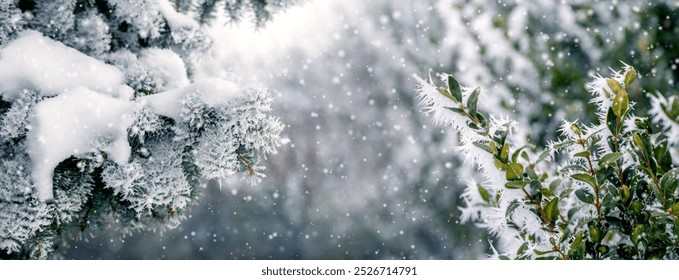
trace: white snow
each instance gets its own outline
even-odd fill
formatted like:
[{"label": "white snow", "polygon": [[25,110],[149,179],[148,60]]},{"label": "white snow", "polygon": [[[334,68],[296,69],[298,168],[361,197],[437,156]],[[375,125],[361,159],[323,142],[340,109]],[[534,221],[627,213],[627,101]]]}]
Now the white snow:
[{"label": "white snow", "polygon": [[188,86],[181,88],[143,97],[139,99],[148,101],[154,111],[158,114],[172,118],[176,120],[180,120],[180,109],[182,104],[182,100],[185,95],[193,92],[197,93],[201,100],[211,107],[218,107],[224,105],[233,100],[241,94],[239,88],[235,83],[217,78],[207,78]]},{"label": "white snow", "polygon": [[171,35],[174,41],[178,42],[191,37],[194,32],[199,29],[197,22],[189,16],[178,12],[175,10],[170,2],[166,0],[158,0],[158,7],[160,14],[164,17],[168,24],[172,32]]},{"label": "white snow", "polygon": [[182,59],[173,51],[166,49],[150,48],[141,52],[140,57],[140,61],[148,68],[151,75],[160,79],[161,80],[155,82],[159,86],[158,91],[164,91],[186,86],[190,83],[186,73],[186,68]]},{"label": "white snow", "polygon": [[33,166],[33,176],[37,197],[44,201],[52,198],[54,168],[65,159],[90,152],[103,151],[114,161],[123,165],[127,164],[131,149],[127,140],[127,131],[134,121],[134,115],[147,101],[157,114],[179,119],[183,97],[189,93],[196,93],[206,105],[212,107],[226,105],[240,94],[240,90],[235,83],[212,77],[190,85],[184,64],[179,56],[170,50],[150,49],[141,53],[140,59],[161,82],[161,90],[169,90],[161,93],[132,100],[133,90],[124,84],[124,76],[117,68],[86,55],[33,31],[26,31],[0,51],[0,91],[4,100],[14,101],[24,89],[34,89],[49,97],[36,105],[34,115],[29,123],[31,128],[27,137],[28,150]]},{"label": "white snow", "polygon": [[112,160],[122,164],[126,163],[130,154],[130,149],[127,139],[127,128],[132,124],[134,111],[140,108],[138,103],[114,98],[105,94],[95,92],[83,87],[77,87],[50,99],[45,100],[36,105],[33,123],[33,128],[28,134],[29,151],[33,164],[33,176],[36,186],[38,197],[42,200],[52,199],[52,179],[55,167],[62,161],[73,155],[77,155],[92,151],[96,148],[97,141],[104,137],[113,140],[102,148]]},{"label": "white snow", "polygon": [[[240,92],[235,83],[215,78],[211,78],[177,89],[144,97],[131,101],[92,91],[84,87],[76,87],[57,96],[40,102],[35,109],[35,117],[32,121],[32,129],[28,134],[29,151],[33,164],[33,175],[39,200],[48,200],[52,198],[54,168],[62,161],[72,156],[102,149],[112,160],[122,165],[126,165],[130,155],[130,148],[127,138],[127,129],[133,124],[135,112],[141,109],[144,103],[148,102],[156,113],[179,120],[183,97],[189,93],[196,93],[207,106],[214,107],[225,105],[239,96]],[[128,86],[119,86],[119,95],[124,97],[129,90]],[[101,146],[103,137],[110,141]]]},{"label": "white snow", "polygon": [[198,27],[196,21],[189,16],[180,13],[175,10],[170,2],[166,0],[159,0],[158,5],[159,11],[164,18],[168,21],[168,23],[172,29],[184,27]]},{"label": "white snow", "polygon": [[40,91],[43,95],[50,96],[56,95],[78,86],[83,86],[94,91],[106,93],[112,93],[123,81],[123,74],[115,67],[81,53],[58,42],[46,37],[35,31],[24,31],[13,41],[0,51],[0,91],[4,100],[9,101],[15,100],[23,89],[32,89]]}]

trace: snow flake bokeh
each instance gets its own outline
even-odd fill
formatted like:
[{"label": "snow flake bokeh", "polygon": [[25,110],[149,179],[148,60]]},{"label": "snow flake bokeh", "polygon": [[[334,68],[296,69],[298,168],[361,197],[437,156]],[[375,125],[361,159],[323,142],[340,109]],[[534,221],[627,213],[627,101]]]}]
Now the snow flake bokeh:
[{"label": "snow flake bokeh", "polygon": [[[634,66],[641,75],[640,83],[651,91],[634,96],[637,110],[648,111],[658,91],[668,97],[679,81],[676,41],[679,19],[677,3],[662,1],[644,6],[606,1],[586,5],[576,1],[542,1],[539,6],[527,1],[386,1],[357,2],[316,0],[306,2],[277,13],[267,24],[218,22],[211,25],[215,53],[201,53],[190,67],[191,79],[208,76],[267,88],[273,95],[272,112],[285,126],[283,135],[291,140],[262,162],[264,176],[256,186],[239,179],[202,181],[203,195],[176,229],[162,233],[139,232],[123,237],[113,229],[78,238],[67,253],[66,258],[179,259],[458,259],[487,258],[501,242],[467,220],[478,219],[499,229],[503,213],[479,217],[477,212],[459,210],[477,195],[464,191],[466,184],[485,183],[474,167],[464,165],[465,158],[455,147],[466,142],[447,127],[435,125],[430,118],[446,111],[421,108],[415,89],[423,84],[412,77],[452,73],[465,85],[484,85],[480,109],[525,124],[514,131],[515,143],[549,143],[559,136],[563,119],[591,122],[597,119],[596,106],[588,106],[589,93],[585,85],[594,73],[607,73],[608,66],[619,70],[622,61]],[[161,52],[149,49],[133,67],[156,69],[167,67],[152,59]],[[142,81],[131,75],[124,78],[139,84],[186,84],[183,80]],[[172,38],[179,44],[192,27],[173,29]],[[678,130],[670,121],[662,120],[675,135]],[[151,38],[157,34],[139,29]],[[465,149],[479,149],[472,145],[463,145]],[[143,21],[149,27],[158,23]]]}]

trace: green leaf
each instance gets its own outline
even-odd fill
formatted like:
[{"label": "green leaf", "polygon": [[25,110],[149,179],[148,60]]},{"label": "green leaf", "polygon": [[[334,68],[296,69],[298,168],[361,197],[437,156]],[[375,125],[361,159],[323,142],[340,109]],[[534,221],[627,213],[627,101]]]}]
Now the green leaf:
[{"label": "green leaf", "polygon": [[466,112],[458,108],[452,107],[445,107],[445,108],[450,110],[454,112],[459,114],[468,118],[471,118]]},{"label": "green leaf", "polygon": [[605,255],[605,254],[609,252],[610,249],[608,245],[601,245],[597,247],[597,249],[599,252],[600,253]]},{"label": "green leaf", "polygon": [[679,123],[679,99],[674,96],[673,96],[668,99],[668,104],[661,103],[661,108],[665,113],[669,119],[675,121],[673,122]]},{"label": "green leaf", "polygon": [[553,253],[553,251],[542,251],[535,249],[534,248],[534,253],[538,256],[540,256],[548,254]]},{"label": "green leaf", "polygon": [[480,185],[477,186],[480,195],[484,201],[489,202],[490,202],[490,196],[488,191]]},{"label": "green leaf", "polygon": [[660,186],[663,190],[666,196],[673,196],[675,191],[679,186],[679,168],[674,168],[663,175],[659,182]]},{"label": "green leaf", "polygon": [[631,194],[629,187],[627,185],[623,184],[621,188],[622,189],[621,193],[621,197],[623,202],[628,202],[626,201],[630,198]]},{"label": "green leaf", "polygon": [[607,181],[609,181],[615,185],[617,185],[617,183],[615,180],[617,177],[615,173],[615,169],[612,167],[603,167],[596,171],[595,178],[596,182],[598,182],[598,185],[602,185]]},{"label": "green leaf", "polygon": [[629,99],[627,91],[625,90],[619,82],[613,79],[607,77],[606,81],[608,85],[613,91],[615,95],[613,101],[612,108],[614,113],[617,117],[622,118],[627,111],[629,103]]},{"label": "green leaf", "polygon": [[617,128],[618,123],[616,119],[616,116],[614,112],[612,107],[609,107],[606,118],[606,124],[609,130],[612,134],[616,134],[617,130],[618,126]]},{"label": "green leaf", "polygon": [[668,143],[667,139],[663,139],[658,143],[656,143],[653,149],[654,156],[658,164],[661,169],[658,173],[663,173],[671,169],[672,163],[671,156],[668,151]]},{"label": "green leaf", "polygon": [[636,77],[636,73],[637,74],[634,68],[630,68],[625,74],[624,82],[626,87],[629,87],[634,81]]},{"label": "green leaf", "polygon": [[568,165],[563,167],[560,171],[563,172],[578,171],[583,172],[587,172],[587,169],[581,165],[577,164],[572,164],[574,165]]},{"label": "green leaf", "polygon": [[462,95],[461,88],[457,80],[451,75],[449,75],[448,78],[448,85],[450,93],[455,100],[455,101],[460,102],[462,99]]},{"label": "green leaf", "polygon": [[606,166],[616,162],[619,159],[623,156],[622,153],[616,152],[612,152],[614,153],[610,153],[603,156],[599,159],[599,166]]},{"label": "green leaf", "polygon": [[562,180],[557,178],[557,179],[554,180],[550,183],[549,188],[550,190],[554,190],[555,189],[561,184]]},{"label": "green leaf", "polygon": [[621,90],[623,90],[622,86],[619,82],[615,80],[610,78],[606,78],[607,85],[608,85],[615,95],[617,95],[619,94]]},{"label": "green leaf", "polygon": [[475,115],[477,111],[477,108],[478,98],[480,94],[480,88],[477,87],[472,93],[469,97],[467,103],[468,110],[470,115]]},{"label": "green leaf", "polygon": [[506,180],[511,181],[521,180],[523,177],[523,172],[524,168],[522,164],[518,163],[511,163],[507,165],[506,176]]},{"label": "green leaf", "polygon": [[559,198],[555,198],[550,201],[549,201],[545,207],[545,214],[548,219],[552,222],[553,222],[557,220],[559,216],[559,211],[558,204]]},{"label": "green leaf", "polygon": [[586,189],[579,189],[575,191],[575,193],[576,197],[583,202],[590,204],[594,204],[594,196]]},{"label": "green leaf", "polygon": [[573,123],[570,128],[576,135],[582,135],[581,129],[579,127],[576,123]]},{"label": "green leaf", "polygon": [[474,130],[478,130],[476,131],[480,130],[480,128],[476,123],[471,120],[470,120],[466,122],[467,126],[473,129]]},{"label": "green leaf", "polygon": [[556,196],[554,192],[551,190],[547,188],[543,188],[539,190],[541,191],[540,192],[543,196],[547,197],[551,197]]},{"label": "green leaf", "polygon": [[[527,145],[526,145],[519,148],[515,151],[512,153],[511,157],[511,161],[513,162],[517,162],[518,158],[522,153],[525,148],[529,146]],[[526,156],[523,158],[525,159],[528,157]]]},{"label": "green leaf", "polygon": [[602,239],[603,242],[601,243],[610,243],[614,240],[613,239],[618,237],[618,233],[615,231],[611,230],[611,231],[606,232]]},{"label": "green leaf", "polygon": [[632,138],[634,143],[636,147],[643,151],[644,149],[644,145],[640,135],[638,133],[634,133]]},{"label": "green leaf", "polygon": [[604,195],[602,200],[602,204],[607,207],[614,207],[614,205],[612,203],[612,202],[614,198],[613,194],[610,192]]},{"label": "green leaf", "polygon": [[456,103],[460,102],[454,98],[448,90],[442,87],[436,87],[437,91],[442,95],[450,99]]},{"label": "green leaf", "polygon": [[650,137],[647,133],[643,132],[635,132],[632,137],[633,142],[635,146],[639,150],[637,153],[645,166],[655,172],[656,171],[656,163],[653,159],[653,149]]},{"label": "green leaf", "polygon": [[524,255],[528,248],[528,244],[529,243],[525,242],[518,248],[517,253],[517,257]]},{"label": "green leaf", "polygon": [[631,204],[630,206],[630,210],[634,213],[636,214],[641,213],[644,207],[642,202],[638,200],[634,200]]},{"label": "green leaf", "polygon": [[590,156],[590,152],[588,151],[581,151],[583,152],[579,152],[575,154],[574,153],[574,157],[578,157],[587,158]]},{"label": "green leaf", "polygon": [[645,228],[643,224],[637,224],[632,231],[632,232],[630,236],[631,241],[636,245],[637,244],[640,242],[644,232]]},{"label": "green leaf", "polygon": [[589,232],[590,238],[592,241],[592,242],[597,243],[601,240],[600,229],[595,226],[590,226],[589,228]]},{"label": "green leaf", "polygon": [[572,174],[571,177],[576,180],[584,182],[592,186],[592,187],[596,187],[596,179],[592,176],[588,174],[584,173],[579,173],[575,174]]},{"label": "green leaf", "polygon": [[675,218],[678,217],[679,217],[679,202],[674,203],[671,207],[672,213]]},{"label": "green leaf", "polygon": [[540,155],[539,155],[535,161],[535,165],[536,164],[540,162],[546,158],[550,155],[550,150],[545,150],[543,151],[542,151]]},{"label": "green leaf", "polygon": [[506,164],[501,161],[497,159],[494,159],[494,163],[498,169],[503,171],[506,170],[507,166],[507,164]]},{"label": "green leaf", "polygon": [[485,144],[476,142],[472,142],[473,145],[491,154],[494,154],[490,146],[489,146]]},{"label": "green leaf", "polygon": [[557,144],[553,146],[554,150],[559,150],[570,146],[576,143],[576,142],[572,140],[568,140],[561,143]]},{"label": "green leaf", "polygon": [[573,254],[578,248],[582,242],[583,238],[583,232],[581,231],[577,233],[575,238],[570,247],[567,253],[567,255],[572,256]]},{"label": "green leaf", "polygon": [[526,185],[530,183],[530,181],[510,181],[505,184],[505,185],[506,188],[511,189],[521,189],[525,187]]},{"label": "green leaf", "polygon": [[536,180],[532,180],[529,185],[529,187],[528,191],[531,196],[533,196],[537,195],[542,187],[542,185],[540,181]]},{"label": "green leaf", "polygon": [[492,139],[500,145],[504,145],[506,141],[509,131],[509,127],[506,125],[510,124],[508,123],[505,124],[497,128],[492,138]]},{"label": "green leaf", "polygon": [[634,122],[637,128],[648,131],[650,133],[652,133],[652,128],[650,123],[648,117],[643,117],[645,118],[640,117],[636,117],[634,120]]},{"label": "green leaf", "polygon": [[500,160],[503,161],[507,161],[509,152],[509,146],[508,144],[504,144],[500,152]]},{"label": "green leaf", "polygon": [[614,114],[618,117],[622,119],[624,114],[627,112],[629,104],[629,99],[628,94],[625,89],[621,89],[619,93],[614,97],[612,107]]},{"label": "green leaf", "polygon": [[482,126],[485,127],[487,124],[487,122],[485,118],[482,113],[477,112],[476,117],[479,121]]}]

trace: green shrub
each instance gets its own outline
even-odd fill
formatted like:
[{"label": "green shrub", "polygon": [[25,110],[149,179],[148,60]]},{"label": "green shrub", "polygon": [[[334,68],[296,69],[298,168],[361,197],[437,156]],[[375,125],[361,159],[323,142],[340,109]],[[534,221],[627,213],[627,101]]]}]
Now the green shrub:
[{"label": "green shrub", "polygon": [[513,132],[522,128],[515,122],[506,118],[499,118],[479,111],[477,105],[482,92],[480,88],[462,88],[452,76],[441,76],[442,80],[447,82],[447,87],[440,87],[417,77],[419,94],[422,104],[439,124],[450,125],[459,135],[459,149],[468,161],[476,164],[483,179],[479,182],[470,181],[463,197],[467,205],[462,211],[462,221],[472,221],[485,228],[500,240],[500,253],[493,248],[495,258],[506,259],[679,259],[679,171],[677,167],[679,136],[679,100],[677,96],[648,95],[651,106],[649,116],[634,116],[634,101],[629,99],[628,91],[640,89],[630,88],[638,74],[632,67],[625,67],[624,71],[615,73],[611,78],[596,77],[588,86],[597,112],[598,124],[585,125],[577,121],[562,121],[560,140],[539,148],[525,142],[525,137],[517,137]]}]

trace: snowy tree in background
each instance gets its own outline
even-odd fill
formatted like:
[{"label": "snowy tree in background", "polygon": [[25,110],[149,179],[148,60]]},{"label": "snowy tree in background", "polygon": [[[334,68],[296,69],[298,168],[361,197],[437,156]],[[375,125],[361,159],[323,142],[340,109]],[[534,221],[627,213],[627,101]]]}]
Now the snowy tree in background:
[{"label": "snowy tree in background", "polygon": [[[679,84],[679,53],[676,39],[679,35],[679,8],[676,1],[653,1],[644,3],[633,1],[564,1],[554,0],[542,1],[537,5],[530,1],[498,1],[476,0],[472,1],[458,1],[452,4],[440,0],[436,7],[445,15],[445,29],[440,37],[441,52],[452,51],[451,64],[454,71],[442,69],[436,65],[431,66],[436,72],[459,73],[455,76],[464,83],[484,85],[493,89],[493,96],[482,105],[493,111],[501,110],[507,113],[516,113],[517,120],[533,131],[542,132],[528,135],[521,128],[516,134],[529,137],[536,145],[557,138],[559,126],[558,117],[577,114],[582,110],[586,110],[583,121],[593,121],[594,109],[586,105],[590,95],[586,86],[590,76],[607,71],[601,65],[622,66],[620,60],[634,66],[649,79],[640,79],[644,91],[635,94],[641,101],[647,92],[666,92]],[[649,102],[640,102],[636,108],[645,112],[650,108]],[[444,65],[449,63],[446,55],[440,60]],[[543,118],[550,115],[558,118]]]},{"label": "snowy tree in background", "polygon": [[242,171],[248,180],[256,182],[263,176],[259,158],[276,152],[276,148],[287,141],[279,136],[284,126],[270,114],[272,99],[265,90],[250,88],[219,78],[193,78],[192,67],[196,61],[209,54],[212,44],[202,25],[211,22],[220,6],[230,18],[247,17],[261,25],[278,8],[282,8],[295,1],[187,1],[59,0],[55,1],[3,0],[0,4],[0,89],[0,253],[3,258],[44,258],[64,244],[65,238],[76,232],[101,227],[113,221],[122,225],[126,231],[175,227],[184,217],[184,212],[200,192],[201,179],[225,178]]}]

